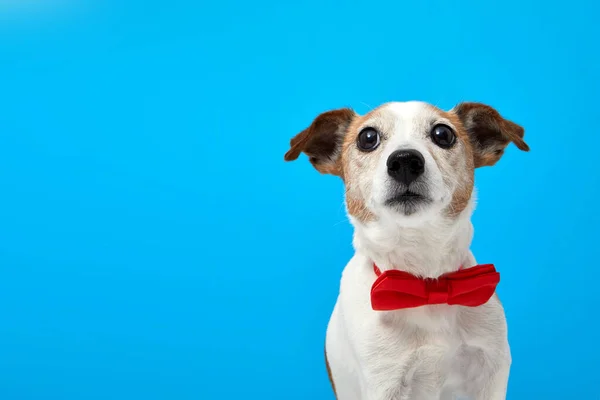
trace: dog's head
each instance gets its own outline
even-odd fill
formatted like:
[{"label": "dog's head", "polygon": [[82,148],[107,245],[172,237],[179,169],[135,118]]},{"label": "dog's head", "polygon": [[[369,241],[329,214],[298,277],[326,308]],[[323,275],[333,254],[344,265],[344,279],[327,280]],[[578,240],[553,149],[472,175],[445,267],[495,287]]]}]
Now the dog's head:
[{"label": "dog's head", "polygon": [[502,156],[507,145],[512,142],[521,150],[528,151],[529,147],[524,141],[524,128],[504,118],[494,108],[478,103],[462,103],[447,112],[422,102],[386,103],[363,116],[345,108],[326,112],[317,116],[310,126],[291,139],[291,148],[285,155],[285,161],[295,160],[303,151],[317,171],[340,176],[346,185],[346,203],[349,214],[358,221],[365,222],[391,218],[410,225],[433,218],[457,216],[468,206],[473,192],[475,168],[494,165]]}]

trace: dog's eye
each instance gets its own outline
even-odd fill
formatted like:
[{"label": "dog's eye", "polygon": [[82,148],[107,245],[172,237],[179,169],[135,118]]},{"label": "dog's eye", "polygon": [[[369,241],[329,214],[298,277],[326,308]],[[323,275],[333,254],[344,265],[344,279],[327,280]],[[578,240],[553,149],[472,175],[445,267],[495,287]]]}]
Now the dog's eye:
[{"label": "dog's eye", "polygon": [[452,129],[445,125],[440,124],[433,127],[431,134],[432,139],[438,146],[442,148],[447,149],[451,147],[455,144],[456,140],[456,136]]},{"label": "dog's eye", "polygon": [[364,128],[359,134],[357,140],[357,144],[359,149],[363,151],[373,151],[379,146],[380,142],[380,135],[375,129],[371,128]]}]

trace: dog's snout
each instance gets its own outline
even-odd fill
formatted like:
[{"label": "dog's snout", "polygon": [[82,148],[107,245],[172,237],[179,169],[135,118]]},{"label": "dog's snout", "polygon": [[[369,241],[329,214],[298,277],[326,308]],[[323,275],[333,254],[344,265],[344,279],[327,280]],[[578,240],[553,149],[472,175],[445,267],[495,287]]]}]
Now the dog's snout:
[{"label": "dog's snout", "polygon": [[397,150],[390,155],[387,161],[388,174],[395,180],[406,185],[408,185],[422,175],[425,169],[425,161],[423,156],[419,151],[411,149],[407,149],[403,150]]}]

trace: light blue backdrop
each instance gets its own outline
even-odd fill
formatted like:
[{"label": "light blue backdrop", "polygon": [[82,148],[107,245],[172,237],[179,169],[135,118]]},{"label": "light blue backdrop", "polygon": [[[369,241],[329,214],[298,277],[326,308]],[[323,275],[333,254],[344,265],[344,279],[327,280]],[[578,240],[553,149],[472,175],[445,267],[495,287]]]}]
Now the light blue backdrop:
[{"label": "light blue backdrop", "polygon": [[159,399],[248,399],[333,400],[323,364],[324,331],[337,294],[340,272],[351,255],[351,228],[345,220],[340,181],[315,173],[304,157],[292,165],[282,162],[289,140],[323,110],[349,105],[362,112],[385,101],[421,99],[448,109],[461,100],[485,101],[525,127],[532,151],[526,155],[512,146],[498,166],[477,172],[480,203],[475,215],[476,236],[473,249],[480,262],[494,262],[504,275],[499,291],[507,311],[514,360],[508,399],[598,399],[598,241],[598,146],[600,135],[597,5],[579,0],[566,2],[398,1],[341,2],[227,1],[134,1],[58,2],[38,0],[31,9],[17,10],[0,1],[0,400]]}]

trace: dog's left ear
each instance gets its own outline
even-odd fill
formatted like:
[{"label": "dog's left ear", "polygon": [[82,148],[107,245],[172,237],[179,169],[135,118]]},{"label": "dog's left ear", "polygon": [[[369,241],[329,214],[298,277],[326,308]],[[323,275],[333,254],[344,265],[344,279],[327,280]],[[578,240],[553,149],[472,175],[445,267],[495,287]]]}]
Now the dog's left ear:
[{"label": "dog's left ear", "polygon": [[520,126],[513,122],[503,118],[494,108],[480,103],[466,102],[457,105],[453,110],[460,120],[467,131],[474,150],[475,167],[492,166],[501,158],[507,145],[512,141],[521,151],[529,151],[529,147],[524,140],[524,129]]},{"label": "dog's left ear", "polygon": [[292,161],[298,158],[302,151],[308,156],[311,163],[319,172],[332,175],[342,176],[342,169],[339,161],[341,154],[341,150],[344,138],[347,130],[352,121],[357,115],[353,110],[345,108],[325,112],[316,117],[310,126],[291,139],[290,145],[291,147],[284,157],[285,161]]}]

